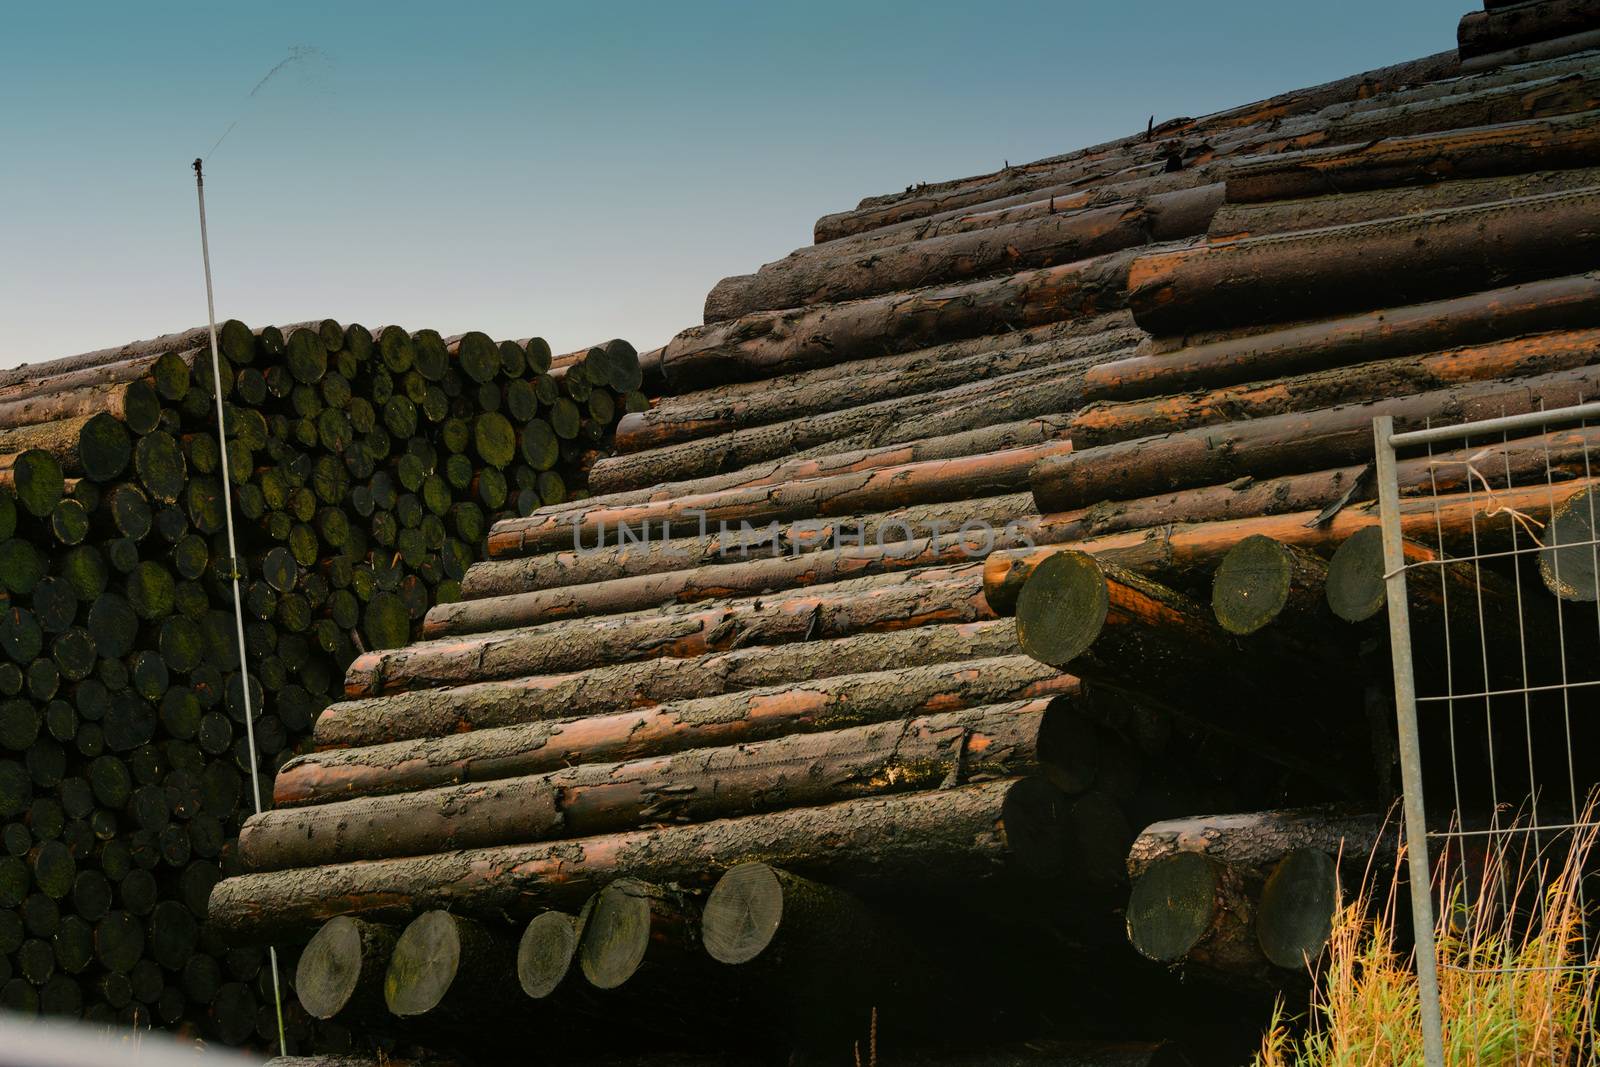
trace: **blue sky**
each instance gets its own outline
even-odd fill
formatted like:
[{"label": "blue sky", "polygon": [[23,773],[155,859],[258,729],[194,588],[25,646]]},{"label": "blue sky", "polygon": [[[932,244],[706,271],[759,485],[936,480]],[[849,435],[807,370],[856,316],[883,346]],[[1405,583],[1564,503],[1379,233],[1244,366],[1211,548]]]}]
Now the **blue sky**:
[{"label": "blue sky", "polygon": [[[0,367],[62,355],[188,327],[205,318],[190,161],[239,120],[207,163],[207,195],[219,313],[257,324],[317,317],[549,339],[558,352],[617,335],[649,348],[699,320],[704,294],[723,275],[746,272],[809,241],[814,219],[876,193],[1034,159],[1142,129],[1149,116],[1196,115],[1454,46],[1454,25],[1472,0],[1197,0],[748,4],[683,2],[633,4],[110,3],[5,5],[0,53]],[[251,89],[296,47],[317,52],[280,70],[252,99]]]}]

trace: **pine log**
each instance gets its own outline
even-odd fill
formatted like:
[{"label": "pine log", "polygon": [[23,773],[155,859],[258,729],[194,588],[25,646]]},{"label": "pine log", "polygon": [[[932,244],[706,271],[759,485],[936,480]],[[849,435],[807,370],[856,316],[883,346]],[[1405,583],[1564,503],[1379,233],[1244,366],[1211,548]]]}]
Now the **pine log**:
[{"label": "pine log", "polygon": [[[992,549],[1033,543],[1020,529],[999,531],[976,524],[971,530],[934,537],[886,540],[892,531],[879,527],[883,542],[858,548],[791,554],[770,549],[751,560],[726,559],[702,566],[548,590],[541,590],[435,605],[425,617],[421,633],[427,638],[462,635],[536,625],[559,620],[639,611],[662,605],[689,604],[722,598],[789,591],[853,579],[887,575],[937,565],[957,566],[983,559]],[[854,538],[857,531],[850,527],[845,535]]]},{"label": "pine log", "polygon": [[739,649],[686,659],[668,657],[597,667],[586,671],[413,691],[330,705],[316,720],[315,739],[320,747],[349,747],[442,736],[466,731],[599,713],[873,670],[887,663],[909,667],[1018,654],[1013,623],[1005,619],[858,635],[832,640]]},{"label": "pine log", "polygon": [[1030,491],[966,500],[914,505],[893,510],[740,529],[734,526],[725,532],[709,526],[704,537],[693,535],[531,555],[475,563],[461,580],[461,596],[466,601],[540,590],[587,586],[619,579],[750,560],[826,552],[870,558],[880,545],[902,547],[905,559],[917,554],[905,543],[960,531],[965,525],[977,541],[985,525],[999,540],[1001,534],[1030,531],[1038,518]]},{"label": "pine log", "polygon": [[945,341],[1101,314],[1124,307],[1128,272],[1134,253],[1117,252],[1087,260],[995,278],[874,297],[835,305],[820,305],[800,311],[760,312],[730,322],[692,328],[679,334],[663,348],[662,371],[676,391],[726,381],[771,376],[780,366],[785,372],[843,363],[870,355],[914,349]]},{"label": "pine log", "polygon": [[1545,549],[1539,556],[1539,570],[1545,586],[1564,601],[1593,602],[1600,598],[1600,568],[1597,564],[1595,515],[1600,506],[1596,492],[1592,489],[1568,497],[1554,509],[1547,527],[1542,533]]},{"label": "pine log", "polygon": [[1359,223],[1300,234],[1241,239],[1179,250],[1143,254],[1128,274],[1129,304],[1139,325],[1157,335],[1272,322],[1445,298],[1499,282],[1532,280],[1592,268],[1600,259],[1600,187],[1448,209],[1401,219]]},{"label": "pine log", "polygon": [[[548,624],[528,629],[456,639],[445,638],[360,656],[350,665],[345,684],[346,697],[356,698],[394,691],[574,670],[664,656],[689,657],[740,647],[829,638],[940,623],[978,621],[992,616],[981,598],[980,564],[946,570],[938,568],[862,580],[877,585],[858,592],[823,586],[817,593],[774,600],[737,600],[687,611],[663,611],[655,615]],[[883,578],[904,579],[885,584]]]},{"label": "pine log", "polygon": [[1079,451],[1095,446],[1218,423],[1232,422],[1356,402],[1367,403],[1450,386],[1458,383],[1547,374],[1578,368],[1600,359],[1600,328],[1549,333],[1415,356],[1405,356],[1254,383],[1142,400],[1094,403],[1073,414],[1071,438]]},{"label": "pine log", "polygon": [[969,707],[1071,691],[1077,684],[1019,656],[980,660],[989,677],[971,661],[887,670],[819,679],[805,686],[788,684],[588,717],[550,720],[430,739],[305,754],[283,765],[274,784],[274,798],[279,806],[313,804],[341,797],[400,792],[467,781],[484,781],[551,770],[574,763],[633,759],[684,750],[883,721],[950,707]]},{"label": "pine log", "polygon": [[[1328,554],[1359,529],[1378,525],[1376,509],[1345,507],[1326,520],[1319,512],[1305,511],[1131,531],[1060,545],[1047,545],[1031,550],[1000,551],[991,555],[984,565],[985,600],[998,615],[1014,614],[1017,595],[1035,566],[1060,551],[1074,550],[1089,552],[1122,566],[1186,588],[1194,586],[1199,575],[1206,574],[1227,551],[1245,537],[1261,534],[1301,548]],[[1464,554],[1475,542],[1486,550],[1510,547],[1515,521],[1507,511],[1490,516],[1483,495],[1463,492],[1431,497],[1413,497],[1401,500],[1402,531],[1411,538],[1443,539],[1443,551]],[[1591,479],[1578,479],[1555,487],[1541,486],[1501,489],[1495,495],[1495,505],[1518,511],[1537,522],[1547,521],[1552,506],[1593,486]]]},{"label": "pine log", "polygon": [[636,878],[621,878],[609,884],[597,894],[588,910],[578,947],[578,967],[590,984],[601,990],[613,990],[640,976],[640,971],[655,972],[647,977],[659,977],[664,970],[680,967],[700,950],[699,907],[689,894],[651,884]]},{"label": "pine log", "polygon": [[955,882],[967,895],[996,878],[1016,871],[1038,879],[1071,879],[1075,866],[1063,845],[1067,831],[1059,792],[1041,780],[1026,778],[698,824],[568,841],[467,851],[421,858],[350,863],[314,869],[237,876],[220,882],[211,895],[209,918],[221,935],[241,941],[259,941],[293,934],[345,913],[375,921],[400,920],[428,907],[448,907],[464,913],[526,919],[548,908],[574,907],[620,873],[658,883],[705,886],[736,864],[755,858],[813,878],[859,890],[887,884],[919,884],[931,892]]},{"label": "pine log", "polygon": [[[106,365],[123,363],[141,357],[156,357],[169,352],[181,353],[204,349],[209,352],[209,326],[201,326],[182,332],[35,364],[21,364],[0,374],[0,388]],[[219,346],[223,356],[233,362],[250,362],[254,340],[249,328],[237,320],[230,319],[218,324]]]},{"label": "pine log", "polygon": [[977,430],[900,444],[831,455],[795,457],[724,474],[626,492],[595,495],[540,509],[559,524],[569,521],[573,513],[598,506],[621,507],[670,501],[679,497],[782,484],[787,482],[871,471],[905,464],[994,453],[1065,440],[1070,420],[1059,415],[999,424]]},{"label": "pine log", "polygon": [[[1390,190],[1395,186],[1439,182],[1459,185],[1461,179],[1520,174],[1531,171],[1593,165],[1600,142],[1600,114],[1590,111],[1488,126],[1448,130],[1234,160],[1225,164],[1228,206],[1219,211],[1219,219],[1239,205],[1355,192],[1364,189]],[[1223,225],[1213,232],[1234,232]]]},{"label": "pine log", "polygon": [[1212,612],[1219,626],[1231,634],[1245,636],[1281,622],[1300,623],[1322,617],[1328,566],[1319,557],[1268,537],[1257,535],[1242,539],[1225,554],[1216,572],[1212,590]]},{"label": "pine log", "polygon": [[551,996],[563,985],[571,971],[576,955],[583,924],[578,916],[553,910],[540,913],[530,920],[519,941],[517,960],[518,981],[524,993],[532,999],[542,1000]]},{"label": "pine log", "polygon": [[992,335],[897,355],[859,361],[846,375],[832,368],[755,383],[740,383],[664,399],[648,410],[623,416],[616,429],[616,451],[624,454],[860,406],[864,397],[882,401],[925,394],[1130,347],[1144,336],[1124,313],[1113,313],[1094,320],[1099,328],[1082,336],[1077,329],[1043,328],[1029,332]]},{"label": "pine log", "polygon": [[1070,453],[1070,441],[1049,441],[1041,444],[949,459],[933,459],[854,472],[672,498],[633,505],[598,505],[501,522],[489,533],[489,555],[500,560],[530,551],[562,547],[602,547],[609,529],[611,543],[620,544],[625,536],[641,541],[646,537],[671,538],[673,530],[701,534],[726,526],[817,519],[919,504],[964,500],[1013,492],[1028,484],[1028,473],[1043,458]]},{"label": "pine log", "polygon": [[438,909],[424,912],[408,924],[395,943],[383,983],[385,1000],[391,1013],[402,1018],[428,1016],[452,1022],[486,1018],[498,1005],[506,1003],[506,987],[514,962],[507,938],[471,919]]},{"label": "pine log", "polygon": [[705,304],[705,322],[713,323],[757,312],[845,301],[917,287],[1062,264],[1150,243],[1176,240],[1203,233],[1223,197],[1221,183],[1159,194],[1141,200],[1005,223],[976,231],[948,234],[878,249],[864,256],[852,248],[831,256],[807,256],[778,261],[755,274],[726,278],[713,287]]},{"label": "pine log", "polygon": [[1537,332],[1600,326],[1600,273],[1534,282],[1443,300],[1193,344],[1176,351],[1142,354],[1096,367],[1085,375],[1086,399],[1125,399],[1256,381],[1416,353],[1491,342]]},{"label": "pine log", "polygon": [[314,1018],[327,1020],[347,1012],[346,1018],[374,1018],[384,1007],[384,980],[395,945],[397,934],[389,928],[344,916],[332,919],[321,927],[301,952],[293,986],[298,1003]]},{"label": "pine log", "polygon": [[1340,858],[1347,871],[1358,874],[1372,863],[1393,865],[1398,854],[1399,826],[1374,815],[1333,807],[1320,807],[1252,813],[1179,818],[1151,824],[1140,833],[1126,859],[1129,876],[1137,880],[1154,862],[1180,852],[1201,852],[1237,871],[1250,881],[1263,883],[1284,856],[1297,849],[1309,849]]},{"label": "pine log", "polygon": [[1258,897],[1256,913],[1256,940],[1265,958],[1276,967],[1306,972],[1326,948],[1342,899],[1342,889],[1335,859],[1324,852],[1311,849],[1297,849],[1285,855],[1269,875]]},{"label": "pine log", "polygon": [[1030,475],[1037,505],[1045,513],[1090,505],[1103,499],[1123,499],[1194,486],[1223,483],[1242,476],[1265,477],[1367,460],[1373,455],[1372,420],[1377,415],[1393,415],[1397,428],[1409,429],[1579,404],[1600,385],[1600,368],[1583,367],[1512,381],[1490,380],[1373,403],[1347,404],[1310,412],[1292,412],[1240,422],[1200,427],[1163,436],[1131,440],[1042,459]]},{"label": "pine log", "polygon": [[1463,60],[1592,29],[1600,22],[1600,5],[1593,0],[1543,0],[1537,3],[1522,3],[1491,10],[1469,12],[1462,17],[1457,30],[1458,50]]},{"label": "pine log", "polygon": [[1491,52],[1465,60],[1462,64],[1463,73],[1476,74],[1505,67],[1511,67],[1589,52],[1600,49],[1600,29],[1592,29],[1519,46],[1501,51]]},{"label": "pine log", "polygon": [[[1521,171],[1510,176],[1463,179],[1417,186],[1313,196],[1294,200],[1244,204],[1220,210],[1207,234],[1213,239],[1252,237],[1331,227],[1379,219],[1423,214],[1444,208],[1570,191],[1600,185],[1600,167],[1578,166],[1574,169]],[[1591,150],[1590,161],[1600,157],[1600,143]]]},{"label": "pine log", "polygon": [[1274,980],[1255,940],[1255,904],[1238,874],[1219,862],[1201,853],[1181,852],[1150,864],[1135,882],[1127,908],[1126,919],[1130,944],[1145,958],[1168,965],[1190,963],[1217,974],[1269,986]]},{"label": "pine log", "polygon": [[1056,414],[1077,407],[1084,373],[1091,365],[1117,357],[1119,350],[1112,349],[1065,363],[1033,368],[913,397],[881,401],[636,453],[603,458],[592,468],[590,482],[597,492],[624,491],[671,480],[687,480],[803,452],[818,455],[965,432],[1008,419]]},{"label": "pine log", "polygon": [[24,401],[77,392],[95,387],[142,382],[154,389],[162,401],[181,402],[187,395],[191,381],[192,368],[198,359],[209,362],[209,346],[180,352],[172,351],[132,357],[125,360],[38,377],[31,377],[0,387],[0,401],[8,405],[19,405]]},{"label": "pine log", "polygon": [[[947,788],[961,782],[1039,772],[1058,783],[1080,786],[1093,776],[1093,758],[1075,743],[1086,731],[1069,702],[1042,699],[873,723],[877,709],[844,709],[839,724],[867,721],[870,725],[759,740],[783,728],[774,722],[752,724],[736,747],[683,749],[683,745],[719,744],[714,732],[689,727],[690,736],[665,743],[644,741],[630,747],[665,755],[622,762],[602,762],[613,752],[596,745],[591,763],[507,779],[519,769],[552,766],[530,753],[507,756],[451,776],[490,784],[416,789],[377,780],[355,781],[349,792],[386,794],[265,812],[248,819],[240,835],[240,858],[248,870],[317,866],[348,859],[376,859],[616,832],[654,824],[680,824],[918,789]],[[788,729],[815,730],[819,723],[790,717]],[[1068,679],[1054,689],[1076,688]],[[1048,694],[1051,684],[1032,687]]]}]

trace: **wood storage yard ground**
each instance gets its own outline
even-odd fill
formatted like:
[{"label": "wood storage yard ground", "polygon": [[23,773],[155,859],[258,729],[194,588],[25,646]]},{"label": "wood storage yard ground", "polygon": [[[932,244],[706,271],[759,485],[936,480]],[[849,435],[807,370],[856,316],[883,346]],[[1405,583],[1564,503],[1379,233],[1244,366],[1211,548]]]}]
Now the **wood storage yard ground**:
[{"label": "wood storage yard ground", "polygon": [[[1458,49],[991,174],[909,188],[818,220],[814,244],[711,290],[703,322],[642,357],[616,342],[541,374],[548,348],[381,331],[230,328],[238,514],[254,546],[241,562],[269,808],[240,830],[242,724],[204,405],[209,385],[194,335],[57,367],[72,381],[46,391],[35,367],[0,382],[18,519],[4,552],[3,778],[6,1004],[198,1026],[213,1039],[266,1043],[277,1035],[259,945],[282,954],[295,1052],[372,1043],[497,1063],[535,1047],[554,1063],[703,1056],[844,1063],[872,1031],[885,1060],[1113,1064],[1245,1062],[1279,992],[1300,999],[1338,898],[1379,848],[1396,787],[1372,479],[1372,417],[1391,413],[1403,428],[1560,406],[1596,396],[1600,354],[1600,1],[1491,2],[1461,19]],[[1400,467],[1407,531],[1459,551],[1511,532],[1512,516],[1487,514],[1458,456]],[[1558,481],[1500,501],[1539,523],[1589,514],[1591,430],[1500,444],[1493,467]],[[1534,573],[1458,577],[1490,606],[1552,593]],[[163,384],[179,363],[198,378],[186,397]]]}]

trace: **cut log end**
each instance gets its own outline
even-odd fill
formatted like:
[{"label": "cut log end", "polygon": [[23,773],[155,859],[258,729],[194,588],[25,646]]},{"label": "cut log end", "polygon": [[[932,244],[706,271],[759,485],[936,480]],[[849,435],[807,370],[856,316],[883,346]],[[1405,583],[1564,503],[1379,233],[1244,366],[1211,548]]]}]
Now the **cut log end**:
[{"label": "cut log end", "polygon": [[345,915],[329,921],[314,935],[303,951],[296,970],[295,990],[302,1006],[316,1019],[332,1019],[358,999],[362,987],[375,974],[381,975],[395,942],[394,935],[384,928]]},{"label": "cut log end", "polygon": [[650,945],[652,929],[652,899],[648,886],[631,879],[621,879],[608,886],[597,895],[589,912],[579,949],[580,967],[586,979],[598,989],[614,989],[627,982],[638,970]]},{"label": "cut log end", "polygon": [[1016,615],[1019,644],[1025,653],[1038,661],[1062,668],[1090,648],[1104,625],[1109,609],[1109,596],[1104,575],[1094,558],[1084,553],[1062,552],[1048,557],[1033,569],[1017,598]]},{"label": "cut log end", "polygon": [[723,964],[741,964],[756,959],[771,943],[782,923],[784,898],[783,887],[775,871],[765,863],[749,862],[731,868],[717,883],[708,898],[702,916],[702,935],[707,953]]},{"label": "cut log end", "polygon": [[1079,793],[1089,788],[1098,772],[1099,762],[1097,736],[1093,726],[1075,710],[1075,699],[1069,695],[1052,699],[1044,714],[1038,737],[1038,758],[1046,777],[1052,785],[1069,794]]},{"label": "cut log end", "polygon": [[1280,542],[1261,535],[1254,535],[1243,540],[1227,553],[1217,571],[1213,587],[1213,610],[1218,623],[1228,632],[1239,635],[1255,633],[1276,618],[1283,610],[1289,600],[1294,572],[1291,550]]},{"label": "cut log end", "polygon": [[519,984],[526,995],[534,999],[543,999],[553,994],[569,973],[578,948],[580,931],[576,917],[557,911],[545,911],[530,921],[519,942],[516,965]]},{"label": "cut log end", "polygon": [[1377,527],[1369,527],[1356,532],[1337,549],[1329,562],[1327,588],[1328,607],[1339,617],[1349,622],[1361,622],[1374,617],[1386,607],[1385,572],[1381,530]]},{"label": "cut log end", "polygon": [[1164,858],[1151,865],[1134,884],[1127,911],[1127,925],[1130,942],[1141,955],[1155,962],[1173,964],[1182,961],[1203,940],[1213,924],[1219,887],[1217,866],[1201,854],[1182,852]]},{"label": "cut log end", "polygon": [[1549,547],[1540,553],[1540,574],[1547,588],[1561,599],[1578,602],[1593,602],[1600,598],[1600,567],[1596,566],[1600,555],[1595,544],[1596,515],[1600,512],[1600,493],[1592,489],[1568,497],[1555,511],[1545,540]]},{"label": "cut log end", "polygon": [[454,983],[461,962],[462,942],[457,918],[444,911],[432,911],[423,914],[409,924],[396,942],[384,982],[385,1002],[395,1016],[410,1017],[425,1015],[439,1006]]},{"label": "cut log end", "polygon": [[1270,874],[1262,891],[1256,913],[1257,937],[1263,953],[1273,965],[1293,970],[1304,969],[1320,955],[1331,934],[1333,921],[1340,902],[1339,880],[1335,863],[1326,853],[1315,849],[1295,849],[1284,856]]}]

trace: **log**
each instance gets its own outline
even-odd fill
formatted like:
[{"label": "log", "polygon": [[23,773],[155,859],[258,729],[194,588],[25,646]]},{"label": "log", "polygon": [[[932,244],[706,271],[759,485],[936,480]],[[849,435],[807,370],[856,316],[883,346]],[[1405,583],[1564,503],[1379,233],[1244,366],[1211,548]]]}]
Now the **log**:
[{"label": "log", "polygon": [[667,977],[666,971],[682,966],[700,950],[699,907],[689,894],[657,886],[636,878],[620,878],[598,892],[587,912],[578,947],[579,970],[593,987],[610,991],[638,978],[658,981]]},{"label": "log", "polygon": [[395,943],[383,983],[385,1000],[391,1014],[404,1018],[427,1016],[449,1022],[487,1018],[497,1005],[505,1002],[505,982],[513,965],[511,949],[501,935],[471,919],[440,910],[429,910],[412,919]]},{"label": "log", "polygon": [[686,657],[748,645],[773,644],[911,627],[940,622],[977,621],[991,616],[979,598],[979,564],[939,568],[864,578],[819,588],[817,592],[775,600],[753,598],[654,614],[558,623],[501,633],[439,639],[357,657],[346,674],[346,696],[354,698],[407,689],[579,669],[668,655]]},{"label": "log", "polygon": [[610,529],[612,543],[620,544],[626,535],[640,541],[652,535],[670,540],[674,528],[698,533],[745,524],[811,520],[920,504],[974,499],[1016,491],[1028,484],[1028,472],[1043,458],[1070,453],[1072,445],[1066,441],[1049,441],[1041,444],[976,455],[927,460],[848,473],[671,498],[634,505],[599,504],[589,508],[535,515],[498,524],[489,535],[490,556],[499,560],[532,551],[561,547],[603,547],[605,532]]},{"label": "log", "polygon": [[668,657],[595,667],[587,671],[420,690],[330,705],[316,720],[315,739],[320,747],[337,748],[443,736],[459,732],[599,713],[873,670],[887,663],[910,667],[1017,654],[1014,627],[1007,619],[922,627],[911,630],[871,633],[825,641],[745,648],[684,659]]},{"label": "log", "polygon": [[[544,553],[476,563],[462,579],[461,599],[476,600],[538,590],[588,586],[627,577],[661,574],[711,565],[824,552],[870,560],[880,547],[891,547],[908,560],[920,553],[906,543],[959,531],[966,525],[980,545],[1005,534],[1030,532],[1038,518],[1030,492],[1016,492],[967,500],[913,505],[888,511],[806,520],[723,531],[709,526],[704,537],[694,535]],[[983,533],[985,525],[995,536]]]},{"label": "log", "polygon": [[1593,111],[1462,129],[1454,129],[1233,160],[1225,164],[1227,205],[1219,211],[1215,233],[1235,232],[1221,220],[1241,205],[1371,190],[1386,190],[1373,196],[1390,196],[1395,186],[1447,182],[1446,189],[1466,179],[1523,174],[1531,171],[1593,166],[1600,139],[1600,116]]},{"label": "log", "polygon": [[516,966],[519,985],[528,997],[537,1000],[549,998],[562,986],[572,969],[582,931],[582,921],[578,916],[552,910],[540,913],[530,920],[519,941]]},{"label": "log", "polygon": [[1146,199],[999,224],[985,229],[941,235],[878,249],[865,256],[855,249],[843,249],[835,255],[812,255],[777,261],[754,274],[726,278],[713,287],[705,304],[705,322],[713,323],[757,312],[840,302],[939,283],[947,283],[1032,268],[1049,267],[1151,243],[1176,240],[1203,233],[1222,199],[1222,185],[1216,184],[1158,194]]},{"label": "log", "polygon": [[[638,746],[665,752],[662,756],[608,764],[602,749],[591,763],[506,779],[511,760],[456,777],[493,780],[492,786],[453,786],[401,792],[375,782],[352,793],[395,793],[262,813],[247,821],[240,835],[240,858],[249,870],[269,870],[315,866],[350,858],[374,859],[614,832],[654,824],[685,823],[916,789],[947,787],[965,781],[1040,772],[1061,786],[1079,789],[1094,775],[1092,753],[1081,752],[1084,730],[1069,702],[1036,699],[809,734],[804,733],[722,749],[681,747],[718,740],[698,732],[682,742]],[[873,721],[875,714],[848,714],[841,722]],[[551,766],[549,761],[524,759],[526,766]],[[817,723],[792,723],[797,730],[817,729]],[[750,737],[772,736],[772,730],[752,729]]]},{"label": "log", "polygon": [[[95,369],[108,364],[119,364],[143,357],[156,357],[169,352],[178,353],[192,352],[204,348],[209,352],[209,327],[201,326],[177,333],[35,364],[22,363],[0,374],[0,388],[6,388],[32,381],[83,370]],[[219,345],[222,355],[233,362],[250,362],[254,344],[249,328],[237,320],[230,319],[218,324]]]},{"label": "log", "polygon": [[867,298],[835,305],[820,305],[800,311],[755,313],[730,322],[692,328],[677,335],[663,349],[661,368],[672,388],[678,391],[714,383],[769,376],[778,368],[790,371],[838,364],[868,356],[925,347],[934,343],[1103,314],[1124,307],[1128,270],[1134,256],[1129,252],[1117,252],[1087,260],[995,278]]},{"label": "log", "polygon": [[1254,937],[1255,904],[1238,875],[1223,864],[1201,853],[1181,852],[1150,864],[1135,882],[1126,912],[1129,942],[1143,957],[1168,966],[1186,962],[1216,973],[1269,986],[1274,982]]},{"label": "log", "polygon": [[1258,899],[1256,914],[1256,938],[1263,955],[1273,966],[1293,970],[1308,971],[1326,947],[1343,898],[1336,862],[1327,853],[1310,849],[1297,849],[1285,855],[1268,877]]},{"label": "log", "polygon": [[1127,857],[1128,876],[1137,880],[1153,863],[1181,852],[1200,852],[1242,874],[1249,881],[1262,884],[1287,853],[1304,849],[1339,857],[1348,871],[1358,874],[1374,862],[1380,867],[1396,862],[1400,826],[1373,814],[1327,806],[1251,813],[1178,818],[1151,824],[1140,833]]},{"label": "log", "polygon": [[[959,566],[983,559],[992,549],[1032,543],[1021,529],[998,531],[973,523],[966,532],[893,541],[856,548],[785,555],[768,550],[766,557],[746,560],[726,559],[703,566],[574,586],[440,604],[429,610],[421,632],[428,638],[488,632],[582,617],[640,611],[663,605],[677,605],[778,591],[788,591],[854,579],[881,577],[935,565]],[[879,537],[889,532],[880,527]]]},{"label": "log", "polygon": [[1252,238],[1142,255],[1127,275],[1128,302],[1139,325],[1157,335],[1266,323],[1445,298],[1508,281],[1532,280],[1592,268],[1600,256],[1599,187],[1455,208],[1399,219],[1353,224],[1300,234]]},{"label": "log", "polygon": [[1141,354],[1093,368],[1085,375],[1085,399],[1124,399],[1256,381],[1416,353],[1492,342],[1540,331],[1600,327],[1600,275],[1579,275],[1499,288],[1466,296],[1305,324],[1193,344],[1176,351]]},{"label": "log", "polygon": [[1123,312],[1093,320],[1099,328],[1082,336],[1089,324],[1070,323],[1071,329],[1042,328],[1034,331],[986,336],[902,354],[858,361],[845,375],[833,367],[755,383],[738,383],[662,400],[648,410],[623,416],[616,430],[616,451],[624,454],[844,409],[861,404],[863,398],[884,401],[929,393],[1129,347],[1143,336]]},{"label": "log", "polygon": [[1243,538],[1224,555],[1216,573],[1212,591],[1212,612],[1219,626],[1230,634],[1245,636],[1281,622],[1296,623],[1321,619],[1329,566],[1313,554],[1262,535]]},{"label": "log", "polygon": [[352,1018],[374,1018],[384,1007],[384,983],[397,936],[392,929],[345,916],[328,920],[302,950],[296,970],[293,989],[300,1004],[313,1018],[328,1020],[347,1011]]},{"label": "log", "polygon": [[1076,407],[1087,367],[1117,357],[1119,350],[1108,350],[1065,363],[1033,368],[917,396],[874,402],[813,416],[730,432],[713,437],[600,460],[591,471],[591,485],[599,492],[624,491],[671,480],[687,480],[803,452],[814,456],[971,431],[1007,419],[1053,415]]},{"label": "log", "polygon": [[[1045,545],[1033,550],[996,551],[984,564],[985,603],[998,615],[1014,614],[1018,594],[1037,563],[1063,550],[1087,551],[1122,566],[1189,588],[1241,539],[1258,533],[1298,547],[1330,553],[1357,530],[1379,524],[1376,509],[1346,507],[1327,519],[1319,512],[1303,511],[1124,532],[1061,545]],[[1443,538],[1444,552],[1470,552],[1475,539],[1482,546],[1510,547],[1514,522],[1508,512],[1489,517],[1483,495],[1462,492],[1431,497],[1413,497],[1401,500],[1402,531],[1409,537]],[[1548,486],[1500,489],[1494,503],[1521,512],[1537,522],[1547,521],[1552,505],[1593,486],[1587,478],[1556,486],[1554,494]]]},{"label": "log", "polygon": [[1592,0],[1543,0],[1537,3],[1522,3],[1491,10],[1469,12],[1462,17],[1457,29],[1458,51],[1463,60],[1594,29],[1600,21],[1600,6]]},{"label": "log", "polygon": [[1064,807],[1055,788],[1038,779],[1011,780],[699,824],[577,840],[459,852],[432,857],[352,863],[314,869],[235,876],[220,882],[212,893],[209,918],[222,935],[242,942],[288,936],[342,914],[392,922],[429,907],[450,907],[463,913],[526,919],[548,908],[574,907],[622,872],[655,883],[705,885],[736,864],[756,858],[810,877],[863,891],[875,885],[915,883],[935,893],[940,885],[957,884],[964,895],[1015,872],[1037,879],[1070,879],[1075,865],[1062,846]]},{"label": "log", "polygon": [[1600,328],[1549,333],[1414,356],[1407,356],[1308,373],[1268,381],[1146,399],[1092,404],[1073,414],[1071,439],[1079,451],[1095,446],[1218,423],[1238,421],[1357,402],[1368,403],[1458,384],[1502,378],[1522,378],[1578,368],[1595,361]]},{"label": "log", "polygon": [[1555,508],[1543,535],[1545,547],[1539,555],[1539,571],[1546,588],[1564,601],[1593,602],[1600,598],[1600,568],[1596,564],[1596,512],[1600,507],[1593,489],[1568,496]]},{"label": "log", "polygon": [[[280,807],[316,803],[341,797],[400,792],[467,781],[483,781],[541,772],[576,763],[621,760],[894,719],[948,707],[970,707],[1072,691],[1075,681],[1057,676],[1020,656],[979,661],[988,678],[971,662],[894,669],[820,679],[802,688],[789,684],[576,719],[561,719],[488,729],[441,738],[305,754],[283,765],[274,786],[275,803]],[[262,816],[269,823],[297,820],[295,816]]]},{"label": "log", "polygon": [[1466,59],[1462,65],[1463,73],[1475,74],[1500,68],[1543,61],[1600,49],[1600,30],[1592,29]]},{"label": "log", "polygon": [[1398,430],[1562,407],[1580,402],[1600,385],[1600,369],[1582,367],[1513,381],[1474,382],[1379,402],[1346,404],[1309,412],[1293,412],[1232,423],[1199,427],[1162,436],[1130,440],[1042,459],[1030,474],[1036,502],[1042,513],[1086,506],[1105,499],[1123,499],[1194,486],[1223,483],[1244,476],[1260,478],[1372,459],[1372,419],[1378,415],[1392,415]]}]

